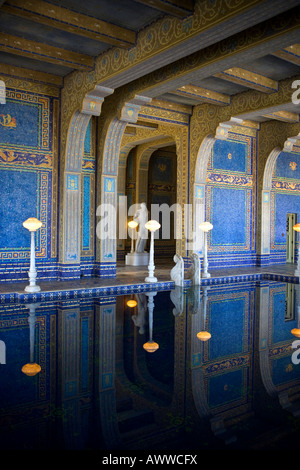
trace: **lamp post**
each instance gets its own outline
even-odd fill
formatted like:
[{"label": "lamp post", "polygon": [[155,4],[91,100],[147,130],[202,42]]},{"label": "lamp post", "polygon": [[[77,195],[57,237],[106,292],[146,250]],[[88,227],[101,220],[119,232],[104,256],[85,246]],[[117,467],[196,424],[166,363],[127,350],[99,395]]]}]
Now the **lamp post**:
[{"label": "lamp post", "polygon": [[30,261],[29,278],[30,284],[24,288],[26,292],[38,292],[41,290],[39,286],[36,285],[36,278],[37,274],[35,266],[35,232],[42,226],[42,222],[35,218],[29,218],[23,222],[23,226],[28,229],[31,233],[31,246]]},{"label": "lamp post", "polygon": [[[295,271],[295,275],[298,276],[300,276],[300,242],[298,239],[298,252],[297,267]],[[296,232],[300,232],[300,223],[298,223],[294,225],[293,228]]]},{"label": "lamp post", "polygon": [[138,225],[138,223],[133,220],[131,220],[128,224],[128,225],[131,230],[131,253],[135,252],[134,251],[134,230]]},{"label": "lamp post", "polygon": [[149,263],[148,268],[149,274],[145,279],[146,282],[157,282],[157,278],[155,277],[154,276],[154,271],[155,267],[154,262],[154,232],[160,228],[160,223],[155,220],[149,220],[145,225],[145,226],[151,233],[150,248],[149,259]]},{"label": "lamp post", "polygon": [[213,225],[209,222],[205,221],[200,224],[199,227],[203,232],[204,234],[204,244],[203,263],[203,272],[202,277],[206,278],[210,278],[210,272],[209,274],[207,270],[208,268],[207,246],[207,234],[213,227]]}]

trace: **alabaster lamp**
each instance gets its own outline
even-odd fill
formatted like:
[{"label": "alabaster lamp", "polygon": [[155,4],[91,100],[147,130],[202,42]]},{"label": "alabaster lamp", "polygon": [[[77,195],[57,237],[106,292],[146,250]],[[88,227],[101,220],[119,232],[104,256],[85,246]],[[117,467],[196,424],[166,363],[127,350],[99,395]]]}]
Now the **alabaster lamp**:
[{"label": "alabaster lamp", "polygon": [[148,296],[148,304],[149,324],[149,340],[145,343],[144,343],[143,347],[148,353],[152,353],[158,350],[160,348],[159,347],[158,343],[153,340],[153,317],[154,303],[154,299],[153,299],[156,294],[156,292],[149,292],[145,294]]},{"label": "alabaster lamp", "polygon": [[203,270],[202,277],[205,278],[210,278],[210,273],[208,273],[208,266],[207,247],[207,234],[213,227],[213,225],[209,222],[205,221],[200,224],[199,227],[203,232],[204,234],[204,242],[203,247],[204,245],[203,260]]},{"label": "alabaster lamp", "polygon": [[[295,271],[295,275],[298,276],[300,276],[300,241],[298,241],[298,252],[297,267]],[[300,223],[298,223],[294,225],[293,228],[296,232],[300,232]]]},{"label": "alabaster lamp", "polygon": [[131,230],[131,253],[135,252],[134,251],[134,232],[138,224],[136,221],[132,220],[128,223],[128,225]]},{"label": "alabaster lamp", "polygon": [[145,279],[146,282],[157,282],[157,278],[154,275],[155,266],[154,263],[154,232],[159,229],[161,225],[155,220],[149,220],[145,225],[145,226],[150,232],[151,233],[150,246],[149,261],[148,270],[149,271],[148,275]]},{"label": "alabaster lamp", "polygon": [[31,244],[30,263],[30,267],[28,275],[29,275],[29,285],[24,288],[26,292],[40,292],[40,287],[36,285],[36,280],[37,274],[35,266],[35,232],[42,226],[42,222],[35,218],[29,218],[23,222],[23,226],[31,232]]}]

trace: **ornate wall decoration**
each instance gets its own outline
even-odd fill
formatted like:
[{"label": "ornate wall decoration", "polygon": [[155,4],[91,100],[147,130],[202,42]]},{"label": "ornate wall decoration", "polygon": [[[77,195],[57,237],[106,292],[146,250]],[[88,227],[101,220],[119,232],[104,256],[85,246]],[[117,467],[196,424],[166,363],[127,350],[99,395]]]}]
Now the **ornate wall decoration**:
[{"label": "ornate wall decoration", "polygon": [[[42,260],[44,273],[40,275],[55,277],[56,264],[57,210],[57,130],[59,104],[56,98],[46,94],[49,90],[47,86],[42,87],[37,84],[38,93],[34,91],[34,84],[22,80],[22,88],[18,88],[21,81],[10,79],[9,83],[13,88],[6,88],[6,98],[5,111],[0,118],[1,135],[0,140],[0,178],[2,182],[1,220],[9,219],[9,234],[7,230],[8,224],[4,225],[1,233],[0,254],[5,272],[3,279],[14,277],[26,278],[27,274],[24,270],[28,264],[30,252],[30,242],[27,231],[23,228],[22,224],[26,217],[38,217],[43,223],[43,227],[36,233],[36,253],[37,263]],[[14,198],[7,198],[7,194],[13,194]],[[5,264],[14,261],[14,266]]]}]

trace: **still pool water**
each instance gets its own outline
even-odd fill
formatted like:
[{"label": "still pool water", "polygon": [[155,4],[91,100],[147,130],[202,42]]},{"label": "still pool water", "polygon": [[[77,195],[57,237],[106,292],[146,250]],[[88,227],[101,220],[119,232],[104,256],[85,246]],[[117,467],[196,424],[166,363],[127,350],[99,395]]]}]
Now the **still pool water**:
[{"label": "still pool water", "polygon": [[[300,417],[300,357],[297,353],[298,339],[290,332],[298,327],[298,315],[300,307],[299,284],[260,281],[217,286],[191,288],[117,296],[96,297],[39,303],[5,303],[0,306],[0,450],[116,450],[199,451],[209,449],[296,449],[299,441]],[[35,375],[29,375],[22,367],[27,364],[38,366]],[[198,336],[199,331],[209,333],[210,338],[203,342]],[[129,299],[137,302],[135,306],[128,306]],[[152,352],[145,350],[147,343]]]}]

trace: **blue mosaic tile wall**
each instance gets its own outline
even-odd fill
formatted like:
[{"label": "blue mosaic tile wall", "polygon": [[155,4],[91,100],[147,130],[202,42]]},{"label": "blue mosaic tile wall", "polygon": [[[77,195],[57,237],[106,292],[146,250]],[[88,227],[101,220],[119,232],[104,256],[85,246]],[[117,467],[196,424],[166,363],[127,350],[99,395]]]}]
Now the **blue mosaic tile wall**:
[{"label": "blue mosaic tile wall", "polygon": [[36,93],[30,85],[27,90],[10,88],[6,88],[6,104],[0,104],[0,277],[1,281],[27,280],[30,260],[30,232],[23,227],[23,222],[30,217],[37,217],[43,224],[36,234],[36,264],[39,271],[39,278],[56,279],[57,253],[57,132],[59,105],[58,97],[48,94]]},{"label": "blue mosaic tile wall", "polygon": [[287,214],[292,213],[296,214],[296,220],[300,222],[300,197],[299,193],[300,187],[300,154],[296,152],[286,152],[282,151],[277,157],[276,164],[272,180],[271,203],[271,249],[270,262],[286,263],[286,232]]},{"label": "blue mosaic tile wall", "polygon": [[256,183],[255,167],[256,163],[256,138],[244,135],[231,133],[227,140],[216,140],[213,146],[208,166],[206,184],[206,219],[214,225],[208,236],[208,254],[210,267],[229,267],[246,265],[250,266],[256,264],[256,256],[255,231],[256,209],[255,205]]}]

